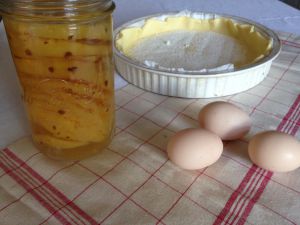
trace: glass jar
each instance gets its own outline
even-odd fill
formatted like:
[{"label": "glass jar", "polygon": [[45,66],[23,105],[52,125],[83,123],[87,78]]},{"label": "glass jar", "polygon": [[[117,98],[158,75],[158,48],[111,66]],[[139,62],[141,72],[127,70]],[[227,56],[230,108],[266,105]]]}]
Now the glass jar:
[{"label": "glass jar", "polygon": [[114,88],[112,54],[112,12],[115,6],[113,2],[108,0],[0,0],[0,14],[2,15],[12,55],[16,68],[22,91],[22,95],[32,130],[32,139],[37,148],[51,158],[60,159],[76,160],[91,156],[102,150],[110,143],[113,133],[115,116],[114,111]]}]

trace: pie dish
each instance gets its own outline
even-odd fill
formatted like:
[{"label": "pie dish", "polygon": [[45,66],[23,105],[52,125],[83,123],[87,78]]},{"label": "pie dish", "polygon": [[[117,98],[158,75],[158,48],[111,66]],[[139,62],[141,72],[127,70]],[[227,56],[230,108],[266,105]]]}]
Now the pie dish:
[{"label": "pie dish", "polygon": [[[281,47],[280,41],[275,33],[269,29],[261,25],[243,18],[226,15],[208,13],[184,11],[176,13],[159,14],[141,18],[131,21],[116,29],[114,39],[114,49],[116,69],[125,80],[143,89],[156,93],[171,96],[189,98],[204,98],[219,97],[233,94],[244,91],[257,85],[267,76],[272,62],[279,54]],[[160,57],[161,53],[154,50],[160,49],[163,44],[159,45],[149,39],[157,40],[168,45],[177,38],[172,38],[179,33],[183,37],[183,32],[193,34],[209,35],[218,38],[222,35],[227,39],[234,40],[242,46],[245,53],[242,60],[233,60],[234,57],[229,60],[222,64],[203,64],[211,67],[189,68],[185,68],[185,63],[177,67],[162,65],[168,61],[174,64],[170,58],[176,55],[176,51],[171,54],[166,52],[164,58]],[[197,65],[209,58],[213,60],[218,58],[211,55],[215,50],[211,49],[215,44],[212,37],[212,42],[207,41],[206,52],[200,61],[198,56],[189,61],[196,62],[192,66]],[[151,51],[161,61],[155,61],[142,59],[143,56],[151,56]],[[194,51],[200,49],[204,39],[200,37],[192,49]],[[137,52],[142,53],[136,57],[133,53],[136,48],[144,43],[144,49],[141,49]],[[179,61],[184,61],[184,59],[192,56],[182,55]],[[178,49],[177,44],[166,49]],[[189,45],[182,47],[183,52],[187,50]],[[167,35],[169,39],[162,39],[163,35]],[[227,47],[227,42],[221,47],[223,48]],[[235,57],[237,59],[242,57]]]}]

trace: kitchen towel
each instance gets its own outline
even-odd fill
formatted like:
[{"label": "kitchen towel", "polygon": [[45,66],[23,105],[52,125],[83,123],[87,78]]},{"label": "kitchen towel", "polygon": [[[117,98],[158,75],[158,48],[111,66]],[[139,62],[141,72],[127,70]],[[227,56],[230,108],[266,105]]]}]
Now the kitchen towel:
[{"label": "kitchen towel", "polygon": [[[88,159],[74,162],[56,161],[49,159],[35,149],[28,136],[0,151],[0,225],[29,224],[96,224],[137,225],[163,224],[167,225],[200,224],[281,224],[300,224],[300,169],[287,173],[273,173],[259,168],[251,163],[247,153],[248,140],[256,133],[265,130],[276,130],[288,133],[300,139],[300,36],[280,32],[283,48],[279,56],[274,62],[267,78],[259,85],[245,92],[217,99],[183,99],[157,95],[137,88],[129,84],[116,91],[116,133],[110,146],[102,153]],[[243,140],[224,142],[224,151],[221,157],[215,164],[198,171],[186,171],[177,167],[168,160],[165,150],[168,139],[176,132],[185,128],[198,126],[197,119],[198,112],[206,103],[222,100],[234,103],[250,114],[253,124],[251,131]]]}]

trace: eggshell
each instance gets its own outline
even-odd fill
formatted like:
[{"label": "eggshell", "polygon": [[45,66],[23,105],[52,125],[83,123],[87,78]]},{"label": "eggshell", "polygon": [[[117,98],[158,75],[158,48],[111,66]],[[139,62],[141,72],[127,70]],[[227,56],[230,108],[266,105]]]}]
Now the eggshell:
[{"label": "eggshell", "polygon": [[167,152],[170,160],[175,164],[184,169],[190,170],[194,170],[203,168],[208,166],[216,162],[220,157],[222,153],[223,149],[223,144],[220,138],[215,134],[209,131],[199,128],[189,128],[181,131],[175,134],[170,140],[167,147]]},{"label": "eggshell", "polygon": [[235,140],[241,138],[246,134],[247,134],[251,127],[251,121],[249,115],[243,111],[238,107],[230,103],[219,101],[205,105],[207,106],[203,107],[199,114],[199,125],[203,128],[208,130],[216,134],[223,140]]},{"label": "eggshell", "polygon": [[248,152],[250,157],[254,164],[264,169],[276,172],[286,172],[291,171],[297,169],[300,165],[300,144],[298,140],[290,135],[283,133],[275,131],[268,131],[257,134],[250,141],[248,148]]}]

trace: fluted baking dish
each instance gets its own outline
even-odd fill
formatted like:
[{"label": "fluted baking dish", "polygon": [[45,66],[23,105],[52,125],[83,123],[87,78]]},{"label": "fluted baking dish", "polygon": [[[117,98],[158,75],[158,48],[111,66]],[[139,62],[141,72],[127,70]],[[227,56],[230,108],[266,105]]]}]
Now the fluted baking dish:
[{"label": "fluted baking dish", "polygon": [[[164,95],[187,98],[208,98],[225,96],[241,92],[251,88],[260,83],[267,75],[270,69],[272,62],[279,54],[281,47],[280,41],[276,34],[271,30],[261,25],[247,19],[233,16],[217,14],[197,12],[191,13],[175,13],[159,14],[141,18],[128,22],[115,30],[114,35],[114,52],[116,69],[122,77],[130,83],[148,91]],[[248,26],[249,34],[255,32],[260,36],[269,40],[269,44],[268,51],[262,56],[247,65],[241,66],[231,71],[170,71],[159,68],[154,68],[139,61],[133,59],[124,53],[117,42],[121,37],[123,31],[129,28],[142,28],[148,20],[153,19],[162,21],[168,18],[183,16],[191,16],[200,20],[206,20],[223,19],[227,21],[231,21],[236,26]]]}]

